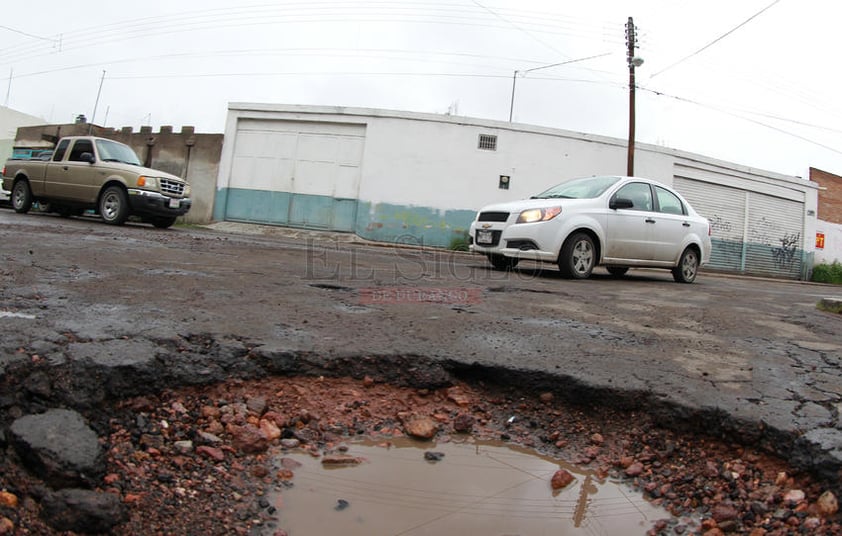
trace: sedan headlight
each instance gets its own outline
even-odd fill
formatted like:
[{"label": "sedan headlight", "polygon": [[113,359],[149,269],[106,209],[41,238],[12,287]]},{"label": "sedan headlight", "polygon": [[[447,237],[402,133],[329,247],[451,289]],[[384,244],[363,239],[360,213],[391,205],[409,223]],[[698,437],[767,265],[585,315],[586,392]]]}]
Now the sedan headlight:
[{"label": "sedan headlight", "polygon": [[516,223],[530,223],[544,221],[548,221],[558,216],[561,212],[561,207],[549,207],[547,208],[539,208],[522,211],[518,217]]}]

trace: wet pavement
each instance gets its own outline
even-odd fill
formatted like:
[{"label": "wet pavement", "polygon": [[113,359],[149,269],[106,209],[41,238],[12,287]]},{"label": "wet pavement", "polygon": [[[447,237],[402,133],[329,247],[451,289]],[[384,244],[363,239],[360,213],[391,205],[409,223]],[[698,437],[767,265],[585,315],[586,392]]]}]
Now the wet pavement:
[{"label": "wet pavement", "polygon": [[[721,276],[703,273],[694,285],[676,285],[668,272],[641,270],[619,280],[598,273],[589,281],[567,281],[553,271],[526,265],[511,273],[493,272],[482,257],[420,248],[371,245],[352,236],[240,224],[219,224],[202,228],[177,228],[164,232],[135,224],[116,229],[91,220],[35,215],[22,216],[0,209],[0,256],[3,281],[0,311],[6,332],[0,344],[0,367],[35,356],[57,364],[95,358],[101,367],[160,366],[158,356],[173,352],[173,341],[203,335],[224,346],[231,361],[251,352],[277,360],[311,359],[328,368],[332,360],[407,359],[429,360],[449,371],[550,390],[572,401],[590,401],[648,411],[671,427],[701,428],[781,455],[832,480],[842,467],[842,336],[839,317],[815,309],[818,300],[842,296],[838,288],[795,282]],[[207,373],[225,374],[225,364]],[[170,375],[183,380],[190,371]]]}]

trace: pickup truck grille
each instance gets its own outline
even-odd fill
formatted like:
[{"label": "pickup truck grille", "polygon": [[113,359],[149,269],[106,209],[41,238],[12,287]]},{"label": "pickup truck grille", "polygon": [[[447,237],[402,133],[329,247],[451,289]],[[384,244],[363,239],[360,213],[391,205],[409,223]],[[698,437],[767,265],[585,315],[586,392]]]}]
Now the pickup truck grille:
[{"label": "pickup truck grille", "polygon": [[184,189],[184,183],[177,181],[162,178],[160,181],[160,186],[163,193],[169,195],[175,196],[179,196],[183,195]]}]

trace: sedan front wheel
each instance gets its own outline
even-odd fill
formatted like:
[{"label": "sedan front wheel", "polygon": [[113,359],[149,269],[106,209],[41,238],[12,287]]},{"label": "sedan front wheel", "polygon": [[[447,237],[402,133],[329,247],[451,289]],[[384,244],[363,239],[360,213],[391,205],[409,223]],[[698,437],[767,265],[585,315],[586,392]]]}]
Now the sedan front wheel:
[{"label": "sedan front wheel", "polygon": [[593,240],[588,234],[582,233],[575,233],[567,239],[561,249],[558,261],[559,268],[563,276],[576,279],[585,279],[589,277],[596,263],[596,250]]}]

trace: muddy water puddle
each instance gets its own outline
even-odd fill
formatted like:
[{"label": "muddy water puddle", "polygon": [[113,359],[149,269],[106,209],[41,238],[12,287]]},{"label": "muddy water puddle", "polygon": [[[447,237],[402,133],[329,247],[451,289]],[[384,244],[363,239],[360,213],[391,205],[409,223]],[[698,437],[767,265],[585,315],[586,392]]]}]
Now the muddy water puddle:
[{"label": "muddy water puddle", "polygon": [[[347,456],[363,459],[362,464],[331,466],[305,453],[288,454],[285,465],[301,463],[293,470],[292,487],[268,498],[277,508],[277,525],[291,536],[322,534],[403,536],[440,535],[538,536],[646,534],[656,520],[670,518],[670,513],[654,506],[624,484],[610,479],[600,480],[594,473],[524,449],[495,442],[424,442],[402,439],[388,442],[350,443]],[[560,469],[566,469],[576,479],[560,492],[551,490],[551,477]],[[266,527],[264,534],[273,534],[273,529]]]}]

